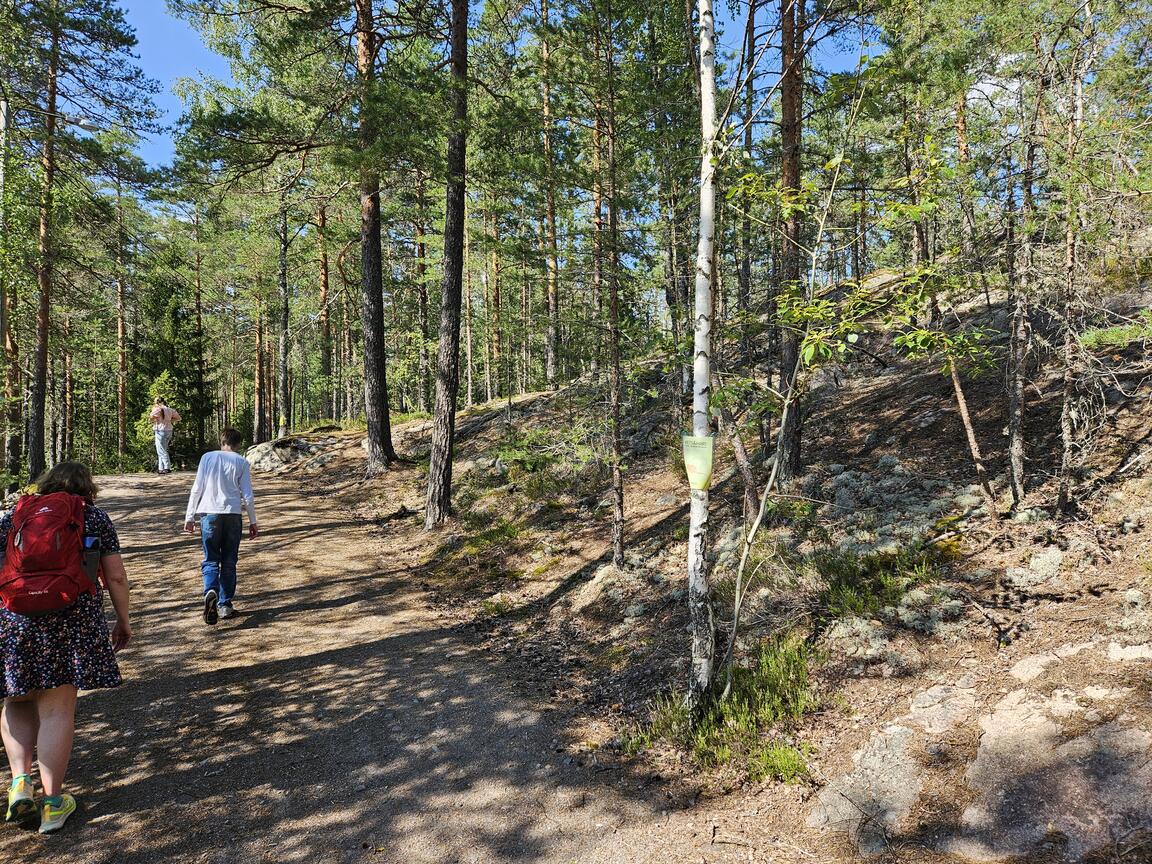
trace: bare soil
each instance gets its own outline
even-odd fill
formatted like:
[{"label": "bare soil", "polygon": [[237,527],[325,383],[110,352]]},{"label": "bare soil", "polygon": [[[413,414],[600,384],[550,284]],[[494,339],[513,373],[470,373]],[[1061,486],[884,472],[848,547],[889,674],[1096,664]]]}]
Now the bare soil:
[{"label": "bare soil", "polygon": [[675,810],[658,777],[634,775],[588,757],[563,705],[517,686],[516,667],[430,607],[414,576],[414,524],[394,531],[356,520],[325,495],[293,478],[256,478],[264,535],[242,546],[236,619],[208,628],[199,615],[198,543],[179,533],[190,475],[103,477],[101,500],[120,530],[133,590],[135,641],[122,655],[123,687],[82,695],[69,786],[82,805],[63,833],[47,838],[6,825],[0,833],[0,854],[6,860],[115,864],[170,862],[378,862],[382,864],[483,864],[493,862],[789,861],[780,854],[753,857],[705,817]]}]

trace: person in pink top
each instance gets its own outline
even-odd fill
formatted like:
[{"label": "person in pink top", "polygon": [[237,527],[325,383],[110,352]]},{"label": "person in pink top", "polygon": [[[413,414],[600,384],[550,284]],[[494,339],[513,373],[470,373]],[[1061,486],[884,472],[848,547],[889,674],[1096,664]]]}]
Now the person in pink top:
[{"label": "person in pink top", "polygon": [[171,473],[171,462],[169,452],[169,448],[173,435],[174,425],[182,420],[178,411],[166,405],[162,396],[155,396],[153,408],[149,416],[155,435],[155,444],[158,460],[158,473],[162,475]]}]

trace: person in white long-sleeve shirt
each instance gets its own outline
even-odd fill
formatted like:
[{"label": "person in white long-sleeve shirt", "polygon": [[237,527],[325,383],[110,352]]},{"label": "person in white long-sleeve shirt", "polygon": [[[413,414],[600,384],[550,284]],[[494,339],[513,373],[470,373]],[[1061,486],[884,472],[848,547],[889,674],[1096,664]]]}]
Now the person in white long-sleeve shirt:
[{"label": "person in white long-sleeve shirt", "polygon": [[200,460],[194,484],[189,496],[184,528],[186,533],[194,534],[198,515],[204,555],[201,567],[204,587],[204,621],[214,625],[219,618],[235,617],[234,599],[237,581],[237,564],[243,525],[243,511],[247,511],[249,522],[249,539],[254,540],[259,534],[249,462],[236,451],[243,438],[235,429],[225,428],[220,432],[220,449],[205,454]]}]

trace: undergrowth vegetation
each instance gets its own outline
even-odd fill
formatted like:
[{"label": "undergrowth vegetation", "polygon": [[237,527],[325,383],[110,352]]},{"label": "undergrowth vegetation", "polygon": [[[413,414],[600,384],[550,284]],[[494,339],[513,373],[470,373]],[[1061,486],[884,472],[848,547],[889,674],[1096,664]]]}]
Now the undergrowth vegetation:
[{"label": "undergrowth vegetation", "polygon": [[1081,335],[1080,340],[1085,347],[1091,349],[1116,348],[1123,348],[1134,342],[1152,340],[1152,310],[1145,310],[1140,314],[1139,318],[1126,324],[1088,330]]},{"label": "undergrowth vegetation", "polygon": [[[805,777],[812,748],[795,735],[800,720],[826,703],[814,681],[825,656],[814,644],[818,635],[839,619],[887,617],[884,611],[899,607],[913,589],[928,589],[942,579],[948,553],[927,544],[913,544],[895,551],[863,553],[822,545],[804,552],[796,551],[795,538],[824,540],[809,505],[802,502],[786,502],[773,513],[775,525],[788,527],[793,542],[785,543],[767,533],[754,544],[749,572],[760,581],[757,610],[739,642],[757,647],[733,663],[729,692],[724,695],[725,673],[720,674],[716,690],[694,715],[676,695],[665,695],[654,702],[647,721],[635,727],[624,739],[625,750],[632,755],[660,743],[684,750],[701,769],[730,768],[753,780],[773,779],[788,782]],[[733,603],[735,589],[733,573],[715,584],[713,593],[720,606]]]},{"label": "undergrowth vegetation", "polygon": [[788,733],[804,715],[819,707],[820,701],[811,682],[811,666],[821,659],[804,640],[794,635],[764,641],[752,664],[733,668],[729,694],[714,694],[694,717],[682,699],[670,694],[655,701],[648,722],[637,726],[624,740],[625,751],[634,754],[660,742],[685,750],[702,769],[733,765],[754,780],[772,779],[790,782],[806,775],[805,754],[809,748],[792,740]]},{"label": "undergrowth vegetation", "polygon": [[908,591],[915,587],[930,584],[940,579],[942,562],[939,554],[927,547],[913,546],[890,553],[876,553],[860,556],[844,550],[823,550],[810,555],[803,564],[813,572],[818,589],[815,599],[814,617],[822,623],[849,616],[866,617],[874,616],[886,607],[897,606]]}]

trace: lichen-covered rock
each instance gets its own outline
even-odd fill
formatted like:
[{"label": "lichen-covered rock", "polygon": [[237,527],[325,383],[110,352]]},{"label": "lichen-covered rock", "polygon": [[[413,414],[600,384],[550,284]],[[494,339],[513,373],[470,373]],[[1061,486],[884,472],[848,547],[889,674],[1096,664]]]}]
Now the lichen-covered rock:
[{"label": "lichen-covered rock", "polygon": [[912,752],[915,731],[904,726],[894,725],[874,732],[868,744],[852,758],[855,764],[852,772],[828,784],[818,795],[818,804],[807,820],[809,827],[834,829],[848,833],[863,854],[878,854],[886,849],[888,838],[907,830],[911,812],[918,800],[923,783],[922,771]]},{"label": "lichen-covered rock", "polygon": [[974,711],[976,704],[976,693],[973,680],[967,677],[954,685],[939,684],[917,694],[912,698],[910,714],[912,720],[923,728],[926,732],[936,734],[948,731],[968,718]]},{"label": "lichen-covered rock", "polygon": [[1060,574],[1064,561],[1064,554],[1058,547],[1050,547],[1032,555],[1026,567],[1009,567],[1006,572],[1006,581],[1015,588],[1030,588],[1049,583],[1056,579]]},{"label": "lichen-covered rock", "polygon": [[856,617],[840,619],[828,632],[827,637],[830,646],[847,656],[867,662],[881,662],[889,648],[889,640],[883,626],[879,623]]},{"label": "lichen-covered rock", "polygon": [[965,777],[977,799],[962,812],[960,830],[939,840],[940,850],[973,861],[998,861],[1028,857],[1051,834],[1062,835],[1066,844],[1062,860],[1079,861],[1088,854],[1110,848],[1117,836],[1152,829],[1152,801],[1146,793],[1152,782],[1152,732],[1123,725],[1119,720],[1097,726],[1071,738],[1056,720],[1083,711],[1072,691],[1058,691],[1049,699],[1020,690],[1009,693],[981,723],[983,734],[978,752]]}]

